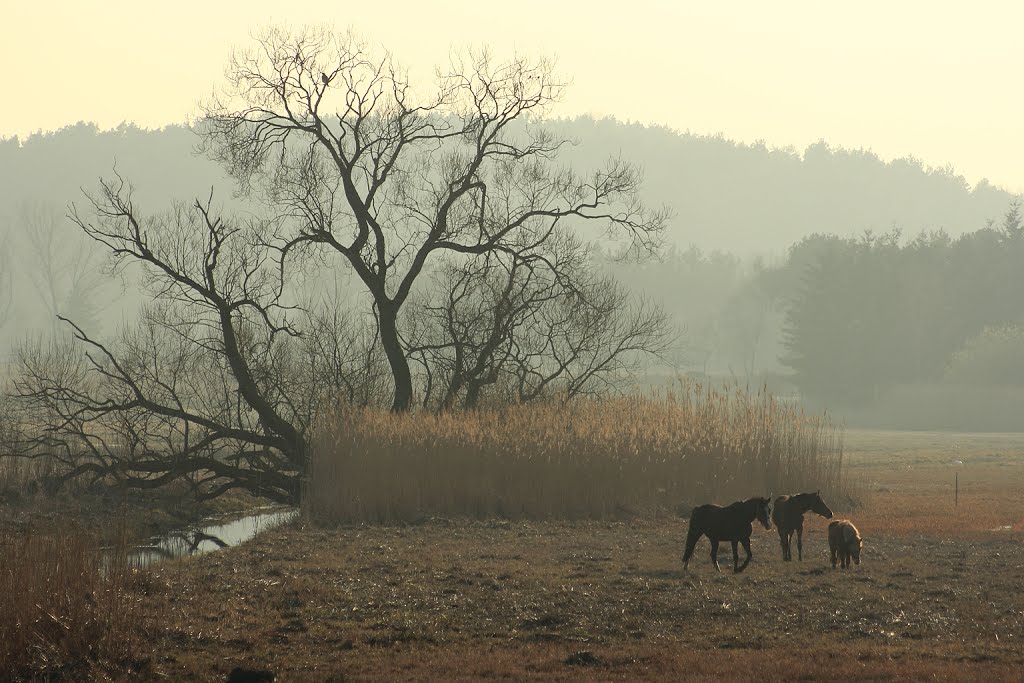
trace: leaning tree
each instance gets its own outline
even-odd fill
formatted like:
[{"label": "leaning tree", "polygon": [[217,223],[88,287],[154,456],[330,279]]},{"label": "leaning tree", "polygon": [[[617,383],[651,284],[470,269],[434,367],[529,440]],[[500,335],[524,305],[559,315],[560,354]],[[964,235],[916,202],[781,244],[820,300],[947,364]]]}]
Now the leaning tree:
[{"label": "leaning tree", "polygon": [[226,219],[217,215],[209,201],[179,206],[167,213],[150,215],[136,207],[129,187],[120,179],[102,184],[86,212],[73,209],[72,219],[87,236],[108,248],[115,268],[132,268],[153,301],[112,343],[99,340],[67,318],[74,339],[24,346],[14,384],[26,430],[16,442],[20,453],[55,458],[63,464],[64,480],[86,476],[136,488],[154,488],[180,479],[191,483],[198,498],[218,495],[232,488],[242,488],[276,501],[296,503],[307,462],[306,435],[318,400],[328,395],[339,364],[318,354],[325,341],[310,333],[301,338],[288,313],[301,322],[302,313],[283,301],[284,282],[266,244],[267,222],[255,219]]},{"label": "leaning tree", "polygon": [[534,251],[570,222],[599,222],[608,233],[625,238],[631,247],[647,250],[657,243],[668,216],[664,210],[650,211],[639,200],[640,170],[619,158],[585,177],[557,163],[558,153],[568,141],[551,136],[536,120],[565,89],[547,61],[514,60],[497,64],[486,51],[458,59],[425,90],[415,92],[407,74],[386,55],[377,58],[355,37],[312,28],[296,33],[273,28],[261,36],[256,49],[234,56],[228,69],[229,86],[209,104],[199,127],[206,151],[222,163],[247,191],[280,217],[283,261],[326,248],[348,265],[372,301],[380,343],[392,371],[394,411],[410,409],[415,391],[407,347],[400,334],[400,316],[420,278],[444,257],[462,257],[462,263],[501,253],[511,260]]}]

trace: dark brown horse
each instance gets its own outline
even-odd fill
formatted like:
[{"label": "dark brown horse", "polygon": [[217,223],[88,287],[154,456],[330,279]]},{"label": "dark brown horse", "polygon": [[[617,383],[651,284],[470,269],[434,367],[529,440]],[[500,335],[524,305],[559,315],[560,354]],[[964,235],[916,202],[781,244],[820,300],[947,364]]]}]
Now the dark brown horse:
[{"label": "dark brown horse", "polygon": [[[752,557],[750,538],[753,530],[752,523],[756,518],[766,529],[770,529],[770,495],[766,498],[757,497],[733,503],[725,507],[712,504],[706,504],[694,508],[691,514],[683,561],[685,570],[700,536],[707,536],[711,545],[711,559],[717,571],[721,571],[717,558],[719,541],[731,541],[734,563],[734,573],[742,572],[748,565]],[[737,543],[742,543],[747,555],[745,561],[739,565]]]},{"label": "dark brown horse", "polygon": [[831,519],[833,514],[829,507],[825,504],[817,491],[813,493],[802,493],[790,496],[784,495],[776,498],[772,516],[778,532],[784,560],[791,561],[791,542],[794,531],[797,535],[798,558],[802,562],[802,538],[804,513],[812,511],[827,519]]}]

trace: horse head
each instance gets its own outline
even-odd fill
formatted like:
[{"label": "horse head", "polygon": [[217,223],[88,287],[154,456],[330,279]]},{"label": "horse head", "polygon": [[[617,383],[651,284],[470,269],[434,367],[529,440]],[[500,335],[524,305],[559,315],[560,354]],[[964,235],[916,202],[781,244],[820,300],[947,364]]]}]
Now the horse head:
[{"label": "horse head", "polygon": [[756,518],[761,522],[765,529],[771,529],[771,520],[770,516],[771,512],[770,504],[771,500],[771,494],[766,498],[754,498],[757,507],[756,514]]},{"label": "horse head", "polygon": [[863,548],[863,539],[855,529],[850,533],[848,533],[848,547],[854,564],[859,566],[860,564],[861,553]]},{"label": "horse head", "polygon": [[831,519],[833,516],[833,512],[825,503],[821,497],[819,492],[815,492],[812,496],[810,510],[827,519]]}]

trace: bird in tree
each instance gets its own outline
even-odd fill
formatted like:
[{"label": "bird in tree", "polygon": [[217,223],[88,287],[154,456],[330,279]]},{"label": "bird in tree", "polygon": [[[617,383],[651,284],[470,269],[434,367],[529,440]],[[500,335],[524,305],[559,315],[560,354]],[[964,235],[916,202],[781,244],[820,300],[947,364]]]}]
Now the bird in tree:
[{"label": "bird in tree", "polygon": [[326,75],[327,74],[322,72],[321,75],[322,82],[324,86],[328,86],[330,82],[330,78]]}]

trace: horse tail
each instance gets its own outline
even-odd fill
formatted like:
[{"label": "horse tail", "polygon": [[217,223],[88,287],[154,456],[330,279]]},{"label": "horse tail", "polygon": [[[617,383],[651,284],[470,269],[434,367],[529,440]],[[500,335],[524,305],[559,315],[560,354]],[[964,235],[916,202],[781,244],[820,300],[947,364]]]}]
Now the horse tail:
[{"label": "horse tail", "polygon": [[691,515],[683,558],[684,569],[686,569],[697,542],[704,532],[699,517],[698,511],[696,508]]}]

